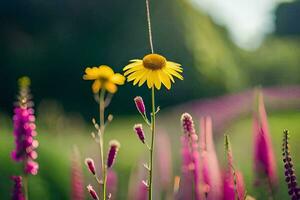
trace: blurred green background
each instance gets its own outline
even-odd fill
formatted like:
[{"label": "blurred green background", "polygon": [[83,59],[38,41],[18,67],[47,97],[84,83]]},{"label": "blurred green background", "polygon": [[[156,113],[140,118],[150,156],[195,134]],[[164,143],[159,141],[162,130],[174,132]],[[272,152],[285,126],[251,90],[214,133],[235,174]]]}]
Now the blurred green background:
[{"label": "blurred green background", "polygon": [[[77,143],[83,159],[87,155],[96,158],[97,146],[91,144],[92,140],[90,136],[92,129],[91,118],[97,116],[97,106],[91,94],[91,83],[81,80],[86,66],[111,65],[115,71],[120,72],[130,59],[142,57],[149,52],[145,7],[145,2],[141,0],[122,1],[86,0],[60,0],[46,1],[30,0],[26,1],[15,0],[11,1],[0,1],[0,89],[1,93],[0,102],[0,199],[9,199],[12,184],[9,178],[12,174],[17,174],[21,167],[11,161],[10,156],[13,146],[11,115],[17,92],[17,79],[24,74],[32,79],[32,91],[37,110],[37,123],[40,143],[39,154],[40,171],[39,175],[30,179],[30,199],[69,199],[70,192],[70,153],[73,145]],[[241,92],[259,85],[263,87],[300,87],[300,25],[298,21],[300,17],[300,1],[245,0],[224,2],[219,0],[151,0],[151,11],[155,52],[162,54],[170,60],[181,63],[184,69],[184,81],[177,81],[167,93],[164,88],[157,93],[157,102],[162,108],[162,116],[159,126],[167,132],[173,143],[174,175],[179,174],[180,158],[178,149],[180,133],[179,119],[183,108],[187,111],[194,111],[189,107],[185,107],[186,102],[209,99],[213,99],[219,96]],[[142,154],[145,158],[145,150],[132,132],[133,124],[142,120],[138,118],[132,99],[137,95],[143,96],[148,106],[149,92],[144,86],[140,88],[127,84],[120,87],[107,111],[115,115],[115,119],[107,133],[106,142],[110,138],[117,138],[122,144],[116,167],[120,177],[118,199],[126,199],[128,178],[132,168],[132,163],[138,162]],[[217,130],[216,138],[220,160],[223,156],[222,147],[222,134],[228,130],[232,135],[233,147],[237,162],[245,175],[249,192],[260,199],[264,199],[263,193],[255,192],[252,187],[251,154],[248,158],[243,154],[250,154],[251,148],[244,149],[251,136],[251,124],[248,111]],[[278,169],[281,176],[280,149],[281,133],[283,128],[289,128],[293,134],[291,142],[295,153],[299,139],[299,104],[293,104],[287,101],[288,106],[270,111],[270,123],[279,164]],[[286,189],[282,182],[278,199],[287,199]],[[299,103],[299,93],[292,100]],[[91,181],[87,173],[85,185]],[[280,95],[281,100],[285,99],[285,93]],[[233,98],[231,104],[237,104]],[[295,93],[300,91],[290,90]]]}]

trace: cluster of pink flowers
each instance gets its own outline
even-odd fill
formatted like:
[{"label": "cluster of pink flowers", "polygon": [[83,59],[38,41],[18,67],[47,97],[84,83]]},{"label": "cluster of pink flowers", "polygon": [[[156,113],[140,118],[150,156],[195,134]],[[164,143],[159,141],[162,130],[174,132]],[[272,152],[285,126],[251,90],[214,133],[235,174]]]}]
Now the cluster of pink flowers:
[{"label": "cluster of pink flowers", "polygon": [[35,151],[38,145],[38,141],[34,139],[37,134],[36,130],[34,112],[33,108],[28,107],[25,105],[18,105],[14,110],[14,115],[13,119],[14,125],[15,147],[12,153],[12,157],[15,161],[20,162],[24,162],[25,166],[24,171],[28,174],[36,175],[38,171],[38,163],[34,161],[37,157],[37,152]]}]

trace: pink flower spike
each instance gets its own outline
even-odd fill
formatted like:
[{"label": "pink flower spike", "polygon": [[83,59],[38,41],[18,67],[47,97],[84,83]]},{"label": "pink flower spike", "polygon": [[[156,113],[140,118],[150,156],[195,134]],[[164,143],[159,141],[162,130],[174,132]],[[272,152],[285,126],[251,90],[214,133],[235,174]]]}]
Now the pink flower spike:
[{"label": "pink flower spike", "polygon": [[141,115],[145,115],[146,113],[146,111],[143,99],[141,98],[143,97],[138,96],[134,98],[134,101],[137,109],[140,113]]},{"label": "pink flower spike", "polygon": [[262,93],[259,90],[257,93],[257,108],[253,114],[253,135],[254,143],[253,141],[254,147],[254,170],[258,176],[256,182],[259,183],[261,175],[266,176],[268,180],[268,184],[273,188],[278,185],[278,181],[276,165],[275,157],[272,145],[271,136],[269,130],[264,102]]},{"label": "pink flower spike", "polygon": [[85,163],[91,173],[94,175],[96,174],[95,167],[93,159],[89,158],[86,158],[85,161]]},{"label": "pink flower spike", "polygon": [[212,121],[210,117],[202,117],[200,120],[200,144],[201,154],[199,164],[200,162],[201,175],[200,177],[203,182],[204,188],[204,196],[207,196],[207,200],[217,200],[222,198],[222,179],[218,161],[214,145],[212,127]]},{"label": "pink flower spike", "polygon": [[99,200],[99,198],[96,192],[90,184],[89,186],[88,184],[87,189],[91,196],[94,200]]}]

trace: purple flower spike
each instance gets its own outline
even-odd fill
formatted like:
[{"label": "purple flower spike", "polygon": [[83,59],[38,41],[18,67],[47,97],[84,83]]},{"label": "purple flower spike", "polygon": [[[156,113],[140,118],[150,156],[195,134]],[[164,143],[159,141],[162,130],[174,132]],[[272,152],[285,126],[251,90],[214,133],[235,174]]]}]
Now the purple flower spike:
[{"label": "purple flower spike", "polygon": [[108,168],[112,167],[113,164],[118,151],[120,146],[120,144],[117,140],[113,140],[111,141],[110,141],[109,145],[110,147],[107,159],[107,166]]},{"label": "purple flower spike", "polygon": [[268,180],[269,186],[273,188],[277,186],[278,182],[276,164],[274,152],[273,150],[271,138],[268,126],[266,110],[265,109],[263,97],[261,92],[258,92],[257,98],[257,109],[253,115],[253,124],[254,146],[254,167],[255,171],[258,176],[256,182],[260,184],[260,180],[261,175],[265,176]]},{"label": "purple flower spike", "polygon": [[96,173],[95,167],[93,159],[89,158],[86,158],[85,161],[85,163],[89,170],[94,176]]},{"label": "purple flower spike", "polygon": [[184,113],[181,118],[181,123],[184,135],[181,137],[182,149],[182,180],[180,183],[180,187],[176,199],[193,199],[193,195],[195,200],[201,200],[200,188],[201,190],[200,182],[199,156],[200,158],[198,143],[198,137],[195,130],[193,120],[190,114]]},{"label": "purple flower spike", "polygon": [[134,130],[137,135],[142,142],[143,143],[145,143],[145,135],[143,129],[142,124],[137,124],[134,126]]},{"label": "purple flower spike", "polygon": [[137,109],[140,113],[141,115],[145,115],[146,113],[146,111],[143,99],[141,98],[143,97],[138,96],[134,98],[134,101]]},{"label": "purple flower spike", "polygon": [[293,167],[293,164],[292,159],[290,155],[289,142],[288,144],[289,134],[288,130],[284,130],[283,146],[282,151],[283,149],[283,159],[285,171],[285,180],[288,186],[288,194],[290,195],[291,199],[292,200],[300,200],[300,189],[297,185],[297,181],[295,171]]},{"label": "purple flower spike", "polygon": [[14,181],[14,185],[12,193],[12,200],[23,200],[25,199],[23,194],[22,191],[22,177],[20,176],[14,176],[11,179]]},{"label": "purple flower spike", "polygon": [[91,197],[95,200],[99,200],[99,198],[96,192],[91,185],[88,185],[87,188],[88,192],[89,192]]},{"label": "purple flower spike", "polygon": [[12,159],[18,162],[24,162],[24,172],[28,174],[36,175],[38,171],[38,164],[34,160],[38,157],[37,154],[36,149],[38,146],[38,142],[35,138],[37,134],[36,130],[35,121],[34,111],[32,107],[33,104],[30,98],[31,98],[29,92],[30,80],[26,77],[24,77],[19,80],[20,86],[20,90],[18,98],[19,101],[16,104],[14,111],[13,122],[14,128],[15,148],[12,153]]}]

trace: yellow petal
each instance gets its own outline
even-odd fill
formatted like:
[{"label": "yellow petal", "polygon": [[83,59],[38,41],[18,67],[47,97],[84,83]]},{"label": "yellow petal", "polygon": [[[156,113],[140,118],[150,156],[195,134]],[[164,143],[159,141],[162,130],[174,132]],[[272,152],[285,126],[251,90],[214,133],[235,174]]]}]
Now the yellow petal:
[{"label": "yellow petal", "polygon": [[99,80],[95,80],[93,84],[92,85],[92,89],[93,93],[98,93],[101,88],[101,81]]},{"label": "yellow petal", "polygon": [[152,71],[147,69],[144,75],[142,76],[138,85],[139,87],[144,84],[144,83],[147,79],[149,77],[149,73],[152,73],[150,72]]},{"label": "yellow petal", "polygon": [[142,72],[138,75],[137,76],[134,81],[133,84],[134,85],[136,85],[147,71],[148,70],[141,70]]},{"label": "yellow petal", "polygon": [[135,71],[142,69],[144,67],[141,65],[137,65],[127,70],[124,74],[124,76],[126,76]]},{"label": "yellow petal", "polygon": [[174,82],[175,82],[173,77],[168,71],[166,68],[163,68],[163,72],[168,75],[168,76],[174,84]]},{"label": "yellow petal", "polygon": [[165,86],[168,90],[169,89],[171,88],[171,83],[170,79],[167,74],[166,75],[163,71],[159,71],[159,76],[161,81]]},{"label": "yellow petal", "polygon": [[169,61],[167,62],[169,63],[179,67],[180,66],[182,65],[180,64],[175,62]]},{"label": "yellow petal", "polygon": [[105,84],[105,88],[108,92],[113,93],[115,93],[117,91],[117,87],[114,83],[110,82],[106,82]]},{"label": "yellow petal", "polygon": [[128,82],[133,80],[140,76],[145,70],[141,70],[134,72],[127,77],[127,80]]},{"label": "yellow petal", "polygon": [[125,71],[137,65],[141,65],[139,64],[143,63],[138,61],[136,62],[129,64],[123,68],[123,71]]},{"label": "yellow petal", "polygon": [[85,69],[85,73],[87,74],[84,74],[83,79],[86,80],[94,80],[98,78],[99,76],[99,71],[97,67],[91,67],[93,68],[88,67]]},{"label": "yellow petal", "polygon": [[123,85],[125,81],[125,77],[122,75],[118,73],[117,73],[113,75],[110,80],[112,82],[119,85]]},{"label": "yellow petal", "polygon": [[161,82],[159,78],[158,71],[156,70],[152,72],[152,77],[154,81],[155,87],[159,90],[161,87]]},{"label": "yellow petal", "polygon": [[109,78],[114,75],[114,71],[108,66],[104,65],[101,65],[98,69],[99,76],[105,78]]},{"label": "yellow petal", "polygon": [[172,69],[168,68],[166,68],[166,69],[170,75],[174,76],[181,80],[183,80],[182,74],[181,76],[179,73]]},{"label": "yellow petal", "polygon": [[153,84],[153,82],[152,71],[150,71],[147,78],[147,84],[148,88],[152,88]]}]

